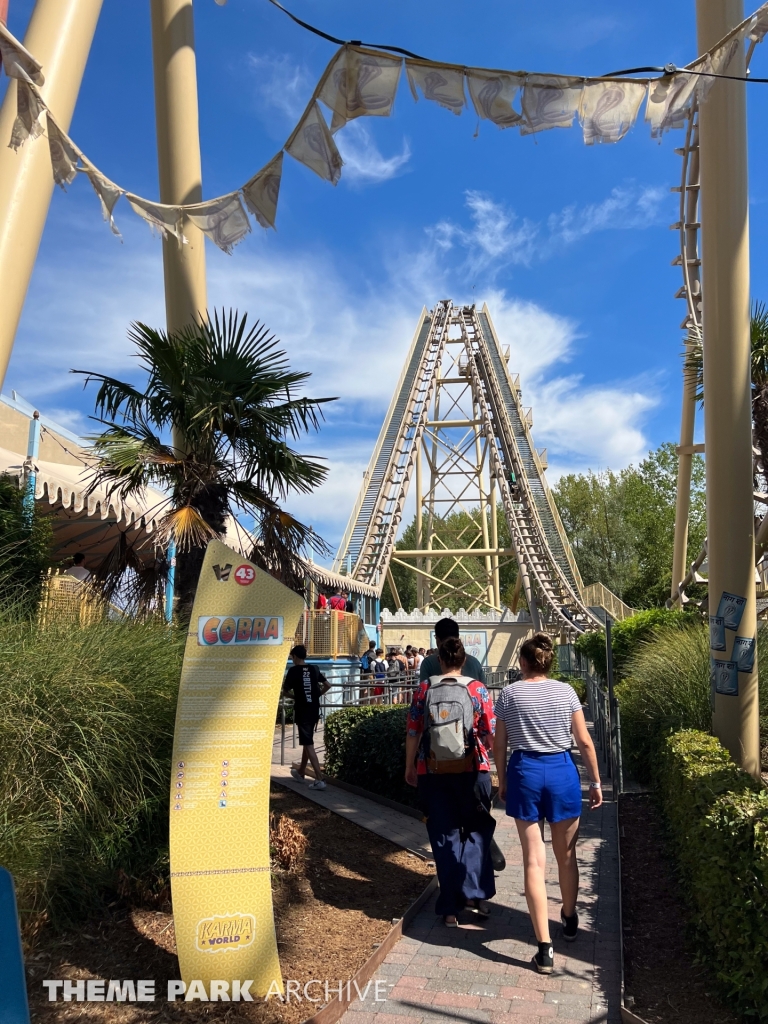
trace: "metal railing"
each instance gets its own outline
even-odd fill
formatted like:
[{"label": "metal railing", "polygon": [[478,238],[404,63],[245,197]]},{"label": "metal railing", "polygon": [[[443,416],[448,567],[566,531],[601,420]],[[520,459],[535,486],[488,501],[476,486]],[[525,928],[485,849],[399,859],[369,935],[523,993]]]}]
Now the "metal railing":
[{"label": "metal railing", "polygon": [[636,614],[636,610],[626,604],[601,583],[596,583],[584,587],[581,595],[586,606],[603,608],[615,621],[622,621]]},{"label": "metal railing", "polygon": [[[358,667],[325,669],[318,665],[331,687],[320,699],[320,720],[323,724],[329,714],[346,707],[361,707],[377,705],[394,705],[409,706],[415,689],[418,685],[418,671],[410,671],[397,677],[376,677],[364,672]],[[278,708],[278,725],[280,729],[281,765],[285,764],[286,736],[292,750],[297,748],[296,726],[292,721],[293,698],[281,692]],[[489,669],[485,671],[486,686],[493,702],[508,680],[508,670]]]},{"label": "metal railing", "polygon": [[357,614],[327,609],[305,609],[297,627],[294,643],[306,646],[308,657],[358,657],[367,649],[369,641],[362,621]]}]

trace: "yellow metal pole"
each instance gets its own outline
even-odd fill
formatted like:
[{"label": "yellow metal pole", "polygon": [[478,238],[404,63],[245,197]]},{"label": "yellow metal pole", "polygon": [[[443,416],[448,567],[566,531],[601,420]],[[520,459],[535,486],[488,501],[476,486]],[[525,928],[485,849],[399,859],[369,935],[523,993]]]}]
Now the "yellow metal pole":
[{"label": "yellow metal pole", "polygon": [[[158,155],[161,203],[172,205],[202,202],[202,181],[198,113],[198,101],[192,0],[151,0],[151,13]],[[185,218],[183,230],[188,243],[180,246],[174,238],[164,239],[163,246],[167,328],[170,333],[192,322],[205,313],[207,305],[204,234]]]},{"label": "yellow metal pole", "polygon": [[[0,387],[4,380],[54,188],[49,149],[46,139],[28,140],[16,153],[8,147],[16,112],[16,82],[10,81],[0,112],[0,281],[3,285],[0,306]],[[68,131],[103,0],[37,0],[23,44],[42,64],[45,82],[40,91],[62,128]]]},{"label": "yellow metal pole", "polygon": [[686,575],[692,465],[693,455],[692,451],[695,423],[695,383],[688,373],[684,370],[680,440],[680,450],[678,454],[678,468],[671,594],[675,594],[680,583]]},{"label": "yellow metal pole", "polygon": [[[416,549],[423,549],[423,509],[422,458],[422,441],[420,440],[417,447],[415,468],[416,500]],[[417,594],[416,603],[417,607],[423,610],[424,600],[424,581],[422,576],[417,574],[416,581]],[[423,559],[417,557],[416,566],[417,570],[423,570]]]},{"label": "yellow metal pole", "polygon": [[[489,505],[491,524],[491,547],[495,549],[499,548],[498,537],[498,520],[496,502],[496,481],[494,476],[491,476],[490,482]],[[493,575],[493,582],[494,604],[501,608],[499,563],[499,558],[497,553],[492,557]]]},{"label": "yellow metal pole", "polygon": [[[718,80],[700,110],[701,201],[703,288],[704,402],[707,475],[707,505],[710,615],[716,615],[728,605],[739,628],[725,628],[725,651],[712,651],[718,663],[733,661],[735,636],[756,642],[750,364],[748,208],[745,85],[740,81]],[[737,693],[716,692],[712,729],[739,765],[758,778],[760,768],[757,657],[752,671],[719,670],[720,690],[727,690],[735,675]],[[743,0],[697,0],[698,48],[702,53],[743,19]],[[743,48],[727,70],[734,76],[746,75]]]}]

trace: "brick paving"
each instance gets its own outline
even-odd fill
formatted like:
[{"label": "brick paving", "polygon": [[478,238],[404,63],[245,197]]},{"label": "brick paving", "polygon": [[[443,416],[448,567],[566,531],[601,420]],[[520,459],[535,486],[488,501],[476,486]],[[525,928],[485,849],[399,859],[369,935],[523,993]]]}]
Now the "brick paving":
[{"label": "brick paving", "polygon": [[[564,943],[559,922],[560,907],[556,865],[546,827],[551,930],[555,952],[555,974],[548,976],[538,975],[530,963],[536,947],[523,890],[522,857],[514,821],[496,808],[496,838],[507,859],[507,868],[496,877],[497,891],[486,923],[462,915],[459,929],[446,929],[434,911],[434,897],[425,905],[374,976],[387,998],[375,1002],[373,984],[364,999],[353,1003],[342,1019],[342,1024],[406,1024],[447,1024],[448,1020],[471,1024],[541,1024],[558,1019],[578,1024],[620,1024],[620,945],[616,809],[606,786],[604,807],[590,814],[584,805],[578,855],[581,879],[579,902],[580,934],[576,943]],[[408,848],[429,852],[425,826],[415,819],[330,785],[323,791],[311,791],[288,775],[294,750],[286,743],[284,768],[279,765],[279,730],[271,778],[378,834]]]},{"label": "brick paving", "polygon": [[523,892],[522,858],[514,822],[497,811],[496,839],[507,857],[507,868],[497,876],[497,892],[488,921],[476,923],[463,914],[460,929],[446,929],[434,912],[434,898],[425,906],[374,977],[386,982],[388,998],[377,1003],[370,998],[352,1004],[341,1024],[403,1024],[404,1015],[410,1024],[444,1024],[448,1020],[489,1024],[538,1024],[558,1018],[578,1024],[619,1024],[620,960],[615,806],[607,802],[602,809],[584,816],[579,851],[581,886],[579,905],[581,928],[577,942],[566,944],[561,936],[556,868],[547,833],[551,931],[555,952],[555,973],[550,976],[537,975],[530,962],[536,947]]}]

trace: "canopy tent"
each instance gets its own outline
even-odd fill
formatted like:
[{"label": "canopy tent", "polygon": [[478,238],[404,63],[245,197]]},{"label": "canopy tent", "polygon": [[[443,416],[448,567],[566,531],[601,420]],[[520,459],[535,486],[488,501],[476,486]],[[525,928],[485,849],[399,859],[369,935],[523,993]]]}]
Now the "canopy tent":
[{"label": "canopy tent", "polygon": [[[167,505],[167,498],[160,490],[148,487],[141,498],[134,496],[121,500],[116,495],[108,496],[104,488],[98,488],[88,495],[91,462],[87,445],[67,429],[41,415],[40,457],[32,460],[35,477],[35,499],[39,507],[51,516],[54,539],[53,557],[56,562],[66,561],[79,552],[84,553],[87,568],[94,569],[115,549],[121,533],[143,563],[149,564],[157,558],[155,531]],[[0,472],[24,481],[25,450],[34,408],[14,392],[12,396],[0,395],[0,438],[6,447],[0,447]],[[314,563],[307,563],[307,575],[321,586],[343,589],[353,594],[376,599],[377,588],[324,568]],[[252,551],[255,537],[230,515],[227,520],[224,542],[245,557]]]},{"label": "canopy tent", "polygon": [[[56,562],[65,561],[78,552],[84,553],[87,567],[94,569],[114,550],[122,535],[143,563],[153,562],[158,555],[154,534],[167,506],[167,497],[160,490],[148,487],[142,497],[134,496],[122,500],[100,488],[88,493],[91,477],[89,451],[83,441],[61,426],[41,416],[42,433],[39,458],[30,461],[30,468],[35,474],[35,501],[51,518],[54,539],[53,557]],[[0,447],[0,475],[8,475],[19,480],[21,487],[25,476],[25,450],[33,408],[14,392],[11,398],[4,395],[0,398],[0,436],[5,447]],[[251,535],[230,517],[224,541],[245,556],[254,544]]]}]

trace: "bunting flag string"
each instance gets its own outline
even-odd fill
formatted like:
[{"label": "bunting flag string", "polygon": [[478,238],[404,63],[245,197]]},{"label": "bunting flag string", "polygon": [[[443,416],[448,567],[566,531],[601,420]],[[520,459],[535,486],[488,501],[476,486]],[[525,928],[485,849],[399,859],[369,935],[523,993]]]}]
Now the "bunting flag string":
[{"label": "bunting flag string", "polygon": [[[45,81],[41,65],[0,22],[0,64],[16,85],[17,114],[9,144],[14,150],[44,133],[44,119],[54,182],[64,189],[81,173],[88,177],[112,232],[120,237],[112,212],[123,195],[135,213],[164,237],[185,245],[184,221],[196,226],[227,254],[251,231],[249,211],[264,230],[275,226],[285,152],[334,186],[340,179],[344,163],[333,136],[349,122],[361,116],[391,116],[403,65],[414,101],[421,97],[461,116],[469,98],[479,121],[489,121],[501,129],[516,128],[525,136],[556,128],[571,128],[577,119],[586,145],[620,142],[635,124],[645,100],[645,120],[653,139],[684,125],[694,104],[703,102],[718,76],[730,76],[735,57],[748,43],[747,64],[756,45],[768,35],[768,1],[706,53],[685,67],[654,78],[633,78],[623,75],[590,78],[470,67],[396,55],[350,43],[341,46],[326,67],[296,127],[278,153],[239,189],[199,204],[170,206],[144,199],[119,186],[102,173],[59,126],[39,91]],[[331,113],[330,127],[321,108],[321,102]]]}]

